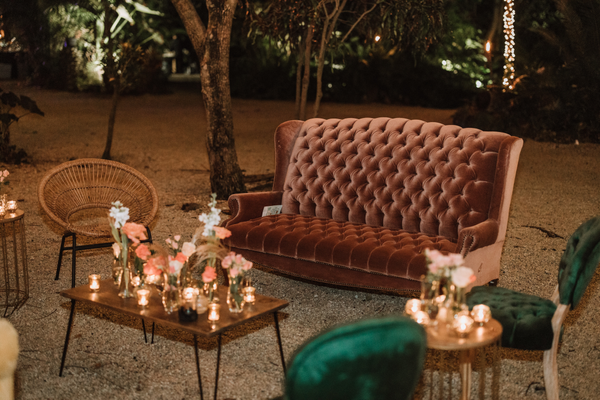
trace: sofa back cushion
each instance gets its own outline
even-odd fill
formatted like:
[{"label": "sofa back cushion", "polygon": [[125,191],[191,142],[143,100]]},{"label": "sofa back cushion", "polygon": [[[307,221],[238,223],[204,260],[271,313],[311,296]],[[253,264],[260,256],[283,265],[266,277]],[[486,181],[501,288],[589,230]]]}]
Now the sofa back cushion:
[{"label": "sofa back cushion", "polygon": [[511,136],[497,132],[483,132],[477,129],[398,118],[358,119],[312,119],[304,122],[293,147],[283,188],[282,212],[365,224],[441,236],[456,240],[460,229],[478,224],[488,218],[494,187],[494,180],[501,141]]}]

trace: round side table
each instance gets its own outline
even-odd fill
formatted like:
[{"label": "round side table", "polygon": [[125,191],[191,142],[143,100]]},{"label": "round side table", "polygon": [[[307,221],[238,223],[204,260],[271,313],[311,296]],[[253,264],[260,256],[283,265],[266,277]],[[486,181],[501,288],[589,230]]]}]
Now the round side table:
[{"label": "round side table", "polygon": [[471,367],[474,357],[476,349],[495,343],[499,342],[502,332],[502,326],[497,320],[492,319],[483,326],[478,326],[465,337],[460,337],[444,324],[440,324],[436,327],[429,326],[426,330],[427,336],[427,345],[429,349],[444,350],[452,350],[460,352],[460,370],[462,387],[461,388],[461,400],[469,400],[471,385]]},{"label": "round side table", "polygon": [[21,210],[17,210],[13,213],[6,213],[4,217],[0,217],[0,234],[2,258],[2,268],[0,271],[0,307],[4,307],[3,317],[7,317],[17,310],[26,302],[29,297],[29,285],[27,263],[26,240],[24,222],[24,212]]}]

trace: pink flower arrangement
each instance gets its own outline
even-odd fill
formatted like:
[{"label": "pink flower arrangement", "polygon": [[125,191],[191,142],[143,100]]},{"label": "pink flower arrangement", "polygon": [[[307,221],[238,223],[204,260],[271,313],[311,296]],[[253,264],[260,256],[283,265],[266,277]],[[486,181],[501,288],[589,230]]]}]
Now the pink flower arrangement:
[{"label": "pink flower arrangement", "polygon": [[223,239],[227,238],[231,236],[231,232],[228,229],[221,227],[214,226],[213,229],[215,233],[215,236],[219,239]]},{"label": "pink flower arrangement", "polygon": [[217,277],[216,268],[210,266],[206,266],[204,271],[202,274],[202,279],[204,283],[210,283],[214,281]]},{"label": "pink flower arrangement", "polygon": [[444,278],[450,279],[451,281],[456,287],[463,288],[476,280],[476,278],[472,270],[464,265],[464,260],[461,254],[451,253],[445,255],[437,250],[426,249],[425,252],[429,273],[429,279],[434,280],[440,280]]},{"label": "pink flower arrangement", "polygon": [[146,245],[142,244],[140,244],[135,250],[135,252],[136,256],[145,261],[151,254],[150,250],[149,249]]},{"label": "pink flower arrangement", "polygon": [[147,238],[146,233],[146,229],[143,225],[135,223],[129,222],[125,223],[121,229],[134,244],[139,244],[141,240],[146,240]]}]

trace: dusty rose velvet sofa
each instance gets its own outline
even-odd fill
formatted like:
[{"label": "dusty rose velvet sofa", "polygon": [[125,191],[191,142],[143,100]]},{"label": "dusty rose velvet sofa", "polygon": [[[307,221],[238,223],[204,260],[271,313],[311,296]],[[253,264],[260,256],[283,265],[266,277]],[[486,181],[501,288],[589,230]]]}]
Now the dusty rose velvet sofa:
[{"label": "dusty rose velvet sofa", "polygon": [[[499,279],[500,258],[504,241],[515,175],[523,140],[507,134],[399,118],[317,119],[284,122],[275,131],[275,148],[276,168],[272,192],[236,194],[228,198],[232,216],[225,225],[233,233],[227,242],[232,250],[261,265],[287,274],[312,280],[346,286],[400,290],[420,290],[420,276],[426,272],[424,249],[429,248],[464,254],[466,264],[477,274],[476,286]],[[282,214],[261,217],[263,208],[269,205],[282,205]]]}]

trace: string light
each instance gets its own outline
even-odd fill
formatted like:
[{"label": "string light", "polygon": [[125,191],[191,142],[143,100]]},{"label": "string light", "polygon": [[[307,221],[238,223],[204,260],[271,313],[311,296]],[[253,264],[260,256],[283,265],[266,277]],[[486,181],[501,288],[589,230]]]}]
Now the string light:
[{"label": "string light", "polygon": [[504,5],[504,12],[503,16],[504,26],[504,57],[505,61],[503,79],[503,86],[512,91],[515,78],[515,70],[514,66],[515,60],[515,34],[514,25],[515,17],[514,0],[505,0]]}]

